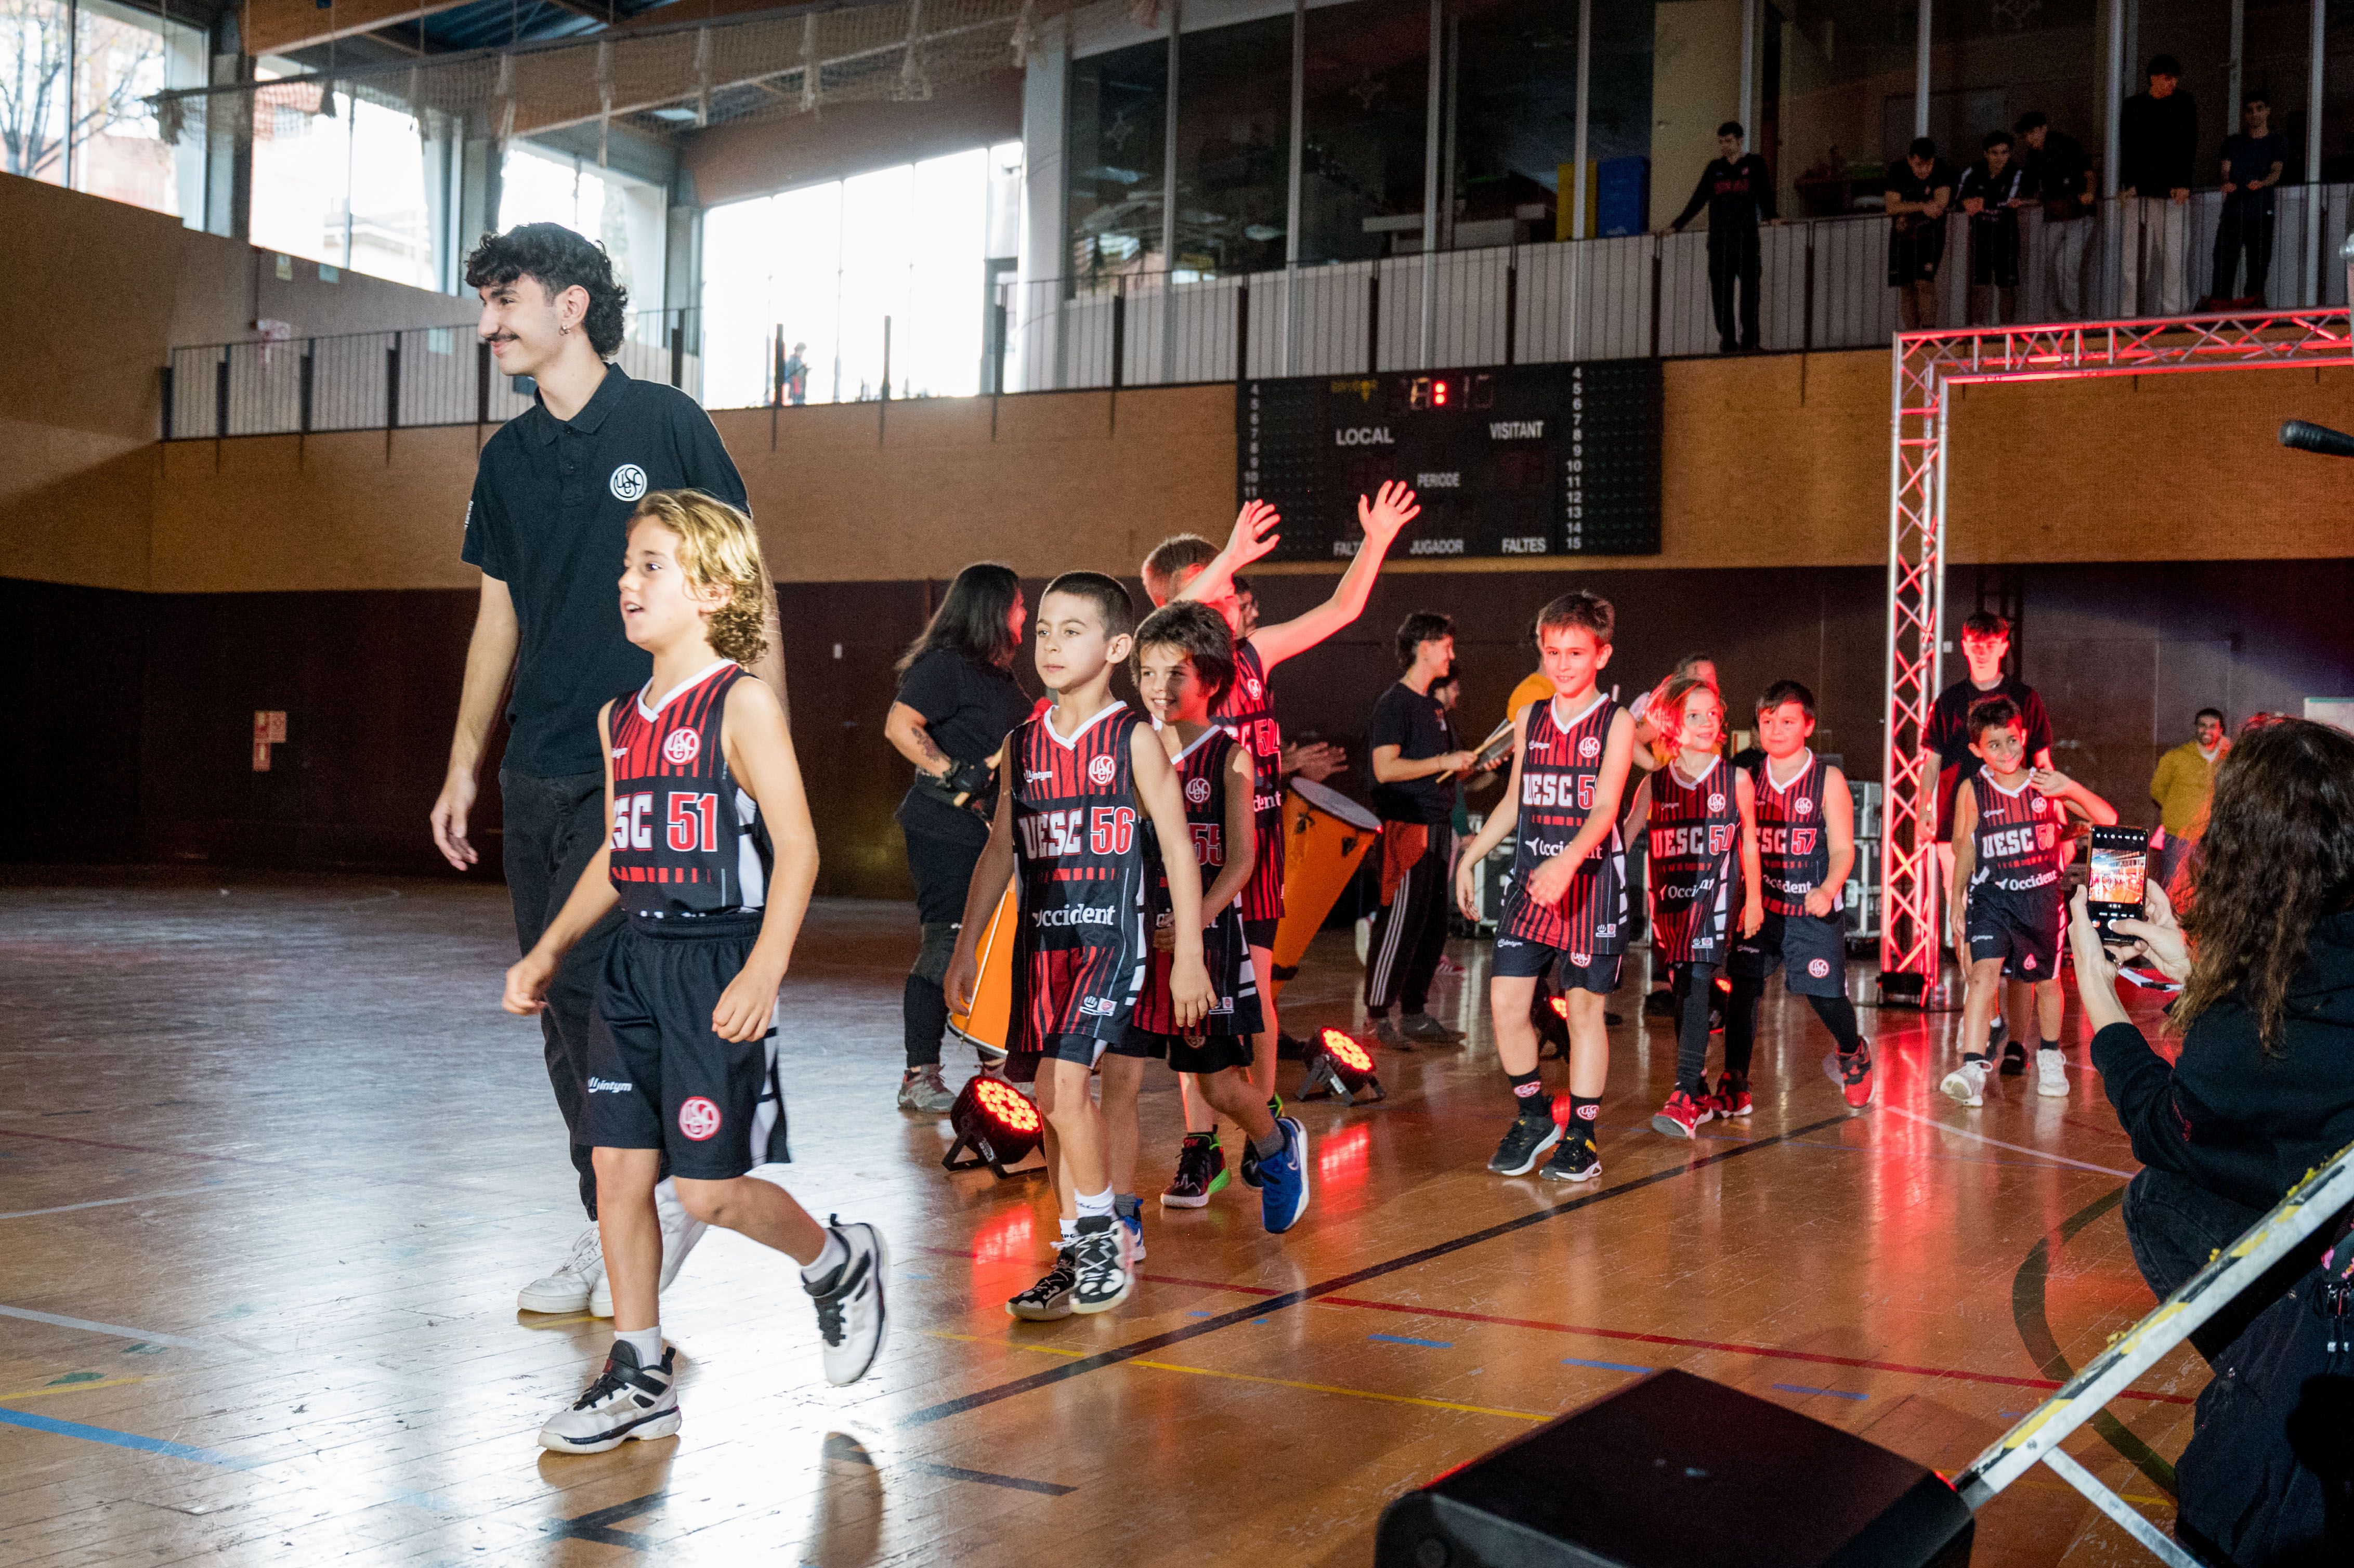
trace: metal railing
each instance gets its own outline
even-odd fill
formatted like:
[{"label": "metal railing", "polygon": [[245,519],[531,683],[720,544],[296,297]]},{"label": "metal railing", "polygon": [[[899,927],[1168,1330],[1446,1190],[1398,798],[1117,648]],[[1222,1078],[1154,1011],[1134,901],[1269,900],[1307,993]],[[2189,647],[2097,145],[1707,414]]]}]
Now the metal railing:
[{"label": "metal railing", "polygon": [[[162,372],[162,434],[164,440],[254,435],[364,430],[503,422],[530,407],[532,393],[496,370],[488,346],[469,324],[305,337],[286,337],[176,348]],[[676,310],[632,314],[617,361],[630,376],[666,382],[701,398],[698,312]]]},{"label": "metal railing", "polygon": [[[1704,230],[1423,253],[1226,277],[1146,271],[999,282],[986,304],[977,388],[982,394],[1207,383],[1263,376],[1363,374],[1405,369],[1704,355],[1717,346]],[[501,421],[528,407],[463,326],[177,348],[164,375],[165,439]],[[1869,213],[1770,226],[1761,233],[1760,348],[1778,352],[1884,347],[1899,326],[1897,291],[1887,283],[1889,220]],[[811,402],[892,395],[891,316],[850,320],[828,302],[793,322],[713,320],[709,330],[732,334],[712,345],[761,356],[758,380],[736,375],[729,405],[704,398],[705,312],[690,308],[635,315],[619,360],[631,375],[670,381],[711,406],[787,403],[784,346],[801,339],[834,345],[830,372],[807,377]],[[2021,324],[2061,320],[2054,258],[2078,251],[2078,319],[2181,313],[2206,293],[2222,197],[2197,193],[2182,216],[2182,298],[2160,301],[2141,206],[2112,199],[2070,226],[2025,209],[2017,313]],[[2346,304],[2346,276],[2333,262],[2348,227],[2354,185],[2285,186],[2278,189],[2266,301],[2274,309]],[[1949,214],[1937,321],[1949,329],[1973,323],[1968,219]],[[881,344],[880,380],[842,372],[852,340]],[[2127,263],[2140,278],[2137,311],[2127,308]]]}]

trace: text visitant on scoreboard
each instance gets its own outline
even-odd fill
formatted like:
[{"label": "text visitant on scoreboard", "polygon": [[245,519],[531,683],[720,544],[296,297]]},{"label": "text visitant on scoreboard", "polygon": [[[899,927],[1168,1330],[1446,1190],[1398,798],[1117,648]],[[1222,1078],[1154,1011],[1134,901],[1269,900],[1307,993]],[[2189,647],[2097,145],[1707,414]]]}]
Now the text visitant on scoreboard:
[{"label": "text visitant on scoreboard", "polygon": [[1661,374],[1657,360],[1628,360],[1438,372],[1249,380],[1237,396],[1238,503],[1263,498],[1284,518],[1277,560],[1331,559],[1353,555],[1361,534],[1354,516],[1357,497],[1394,478],[1414,486],[1422,509],[1400,552],[1410,557],[1526,557],[1658,554],[1660,548]]}]

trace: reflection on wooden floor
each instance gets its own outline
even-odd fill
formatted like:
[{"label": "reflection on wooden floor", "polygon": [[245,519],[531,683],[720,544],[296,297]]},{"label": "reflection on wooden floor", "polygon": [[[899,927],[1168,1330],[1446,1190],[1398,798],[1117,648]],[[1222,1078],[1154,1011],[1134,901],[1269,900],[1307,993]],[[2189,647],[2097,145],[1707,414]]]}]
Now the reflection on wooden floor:
[{"label": "reflection on wooden floor", "polygon": [[[494,1005],[513,933],[502,891],[445,883],[123,875],[0,886],[0,1563],[801,1563],[1363,1564],[1387,1499],[1654,1366],[1678,1366],[1780,1401],[1951,1472],[2151,1301],[2132,1266],[2115,1205],[2132,1162],[2070,1019],[2073,1094],[2039,1100],[2025,1079],[1998,1080],[1976,1113],[1935,1093],[1955,1017],[1865,1011],[1881,1046],[1880,1104],[1852,1118],[1819,1065],[1829,1043],[1805,1007],[1769,997],[1751,1122],[1671,1142],[1647,1126],[1672,1078],[1673,1038],[1640,1014],[1641,954],[1620,996],[1597,1192],[1492,1178],[1483,1165],[1510,1108],[1484,1029],[1484,948],[1464,944],[1433,1008],[1473,1032],[1468,1046],[1384,1056],[1384,1105],[1301,1107],[1314,1143],[1314,1208],[1297,1232],[1270,1239],[1238,1181],[1199,1213],[1146,1210],[1150,1259],[1128,1306],[1099,1317],[1017,1327],[1001,1303],[1044,1271],[1054,1212],[1042,1181],[939,1171],[946,1128],[894,1110],[900,982],[916,935],[903,906],[820,905],[786,993],[796,1190],[811,1209],[877,1221],[895,1243],[895,1337],[878,1373],[845,1391],[822,1382],[811,1315],[788,1264],[722,1233],[704,1244],[664,1303],[684,1368],[681,1436],[582,1458],[543,1454],[533,1434],[602,1358],[603,1323],[517,1314],[516,1288],[559,1259],[581,1223],[534,1024]],[[2118,1404],[2115,1442],[2087,1429],[2069,1451],[2159,1521],[2204,1370],[2186,1350]],[[2137,1550],[2072,1492],[2035,1473],[1981,1518],[1978,1564],[2126,1563]],[[1288,1021],[1348,1022],[1358,970],[1333,934],[1284,997]],[[1149,1085],[1144,1188],[1164,1181],[1180,1125],[1172,1086]]]}]

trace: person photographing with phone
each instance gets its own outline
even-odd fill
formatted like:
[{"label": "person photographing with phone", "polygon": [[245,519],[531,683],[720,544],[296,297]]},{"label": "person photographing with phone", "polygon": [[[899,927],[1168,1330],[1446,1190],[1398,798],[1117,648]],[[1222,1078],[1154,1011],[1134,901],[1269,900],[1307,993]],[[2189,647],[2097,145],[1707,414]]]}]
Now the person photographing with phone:
[{"label": "person photographing with phone", "polygon": [[[2122,1215],[2138,1268],[2160,1298],[2179,1287],[2311,1171],[2354,1141],[2354,738],[2324,725],[2285,718],[2243,731],[2218,774],[2202,854],[2190,874],[2198,896],[2179,919],[2162,885],[2150,883],[2142,916],[2115,918],[2105,944],[2085,895],[2076,895],[2069,932],[2081,1005],[2094,1031],[2091,1056],[2142,1169],[2126,1189]],[[2339,1330],[2313,1309],[2320,1281],[2310,1272],[2211,1359],[2221,1376],[2200,1396],[2192,1437],[2179,1462],[2178,1535],[2221,1563],[2346,1560],[2316,1552],[2330,1544],[2327,1494],[2349,1484],[2345,1422],[2316,1408],[2313,1393],[2344,1385],[2345,1355],[2326,1349]],[[2183,987],[2167,1024],[2180,1050],[2169,1064],[2128,1015],[2115,988],[2121,964],[2149,969]]]}]

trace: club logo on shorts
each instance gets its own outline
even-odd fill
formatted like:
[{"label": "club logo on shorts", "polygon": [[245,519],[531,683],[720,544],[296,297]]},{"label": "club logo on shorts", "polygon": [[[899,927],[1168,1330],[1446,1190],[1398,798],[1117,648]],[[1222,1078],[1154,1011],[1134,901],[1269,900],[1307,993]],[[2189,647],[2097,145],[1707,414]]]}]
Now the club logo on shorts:
[{"label": "club logo on shorts", "polygon": [[1569,956],[1571,964],[1575,967],[1583,968],[1590,966],[1592,961],[1592,954],[1573,952]]},{"label": "club logo on shorts", "polygon": [[2027,970],[2032,971],[2039,966],[2036,959],[2032,954],[2023,956],[2021,959],[2021,969]]},{"label": "club logo on shorts", "polygon": [[1795,816],[1803,817],[1812,813],[1814,803],[1811,798],[1800,797],[1793,802],[1793,811]]},{"label": "club logo on shorts", "polygon": [[681,1105],[678,1115],[680,1131],[687,1138],[695,1141],[705,1141],[715,1136],[720,1128],[722,1119],[721,1111],[712,1100],[702,1097],[693,1097]]},{"label": "club logo on shorts", "polygon": [[1089,765],[1088,775],[1091,781],[1099,786],[1111,784],[1116,772],[1116,764],[1109,755],[1096,757]]},{"label": "club logo on shorts", "polygon": [[682,765],[692,763],[698,756],[700,744],[699,732],[692,729],[680,729],[673,732],[665,738],[662,748],[664,758],[672,764]]},{"label": "club logo on shorts", "polygon": [[1211,799],[1212,788],[1209,779],[1198,777],[1186,781],[1185,794],[1188,800],[1196,805],[1206,803]]},{"label": "club logo on shorts", "polygon": [[1829,961],[1821,958],[1816,958],[1808,962],[1808,972],[1811,977],[1819,980],[1828,978],[1830,969]]},{"label": "club logo on shorts", "polygon": [[632,503],[642,498],[648,491],[647,474],[641,467],[633,463],[625,463],[613,470],[609,481],[609,488],[614,498]]},{"label": "club logo on shorts", "polygon": [[1723,811],[1725,807],[1725,797],[1720,792],[1711,794],[1708,799],[1707,810],[1712,814]]},{"label": "club logo on shorts", "polygon": [[1597,736],[1588,736],[1580,742],[1579,750],[1581,757],[1590,759],[1599,755],[1602,749],[1602,742]]}]

